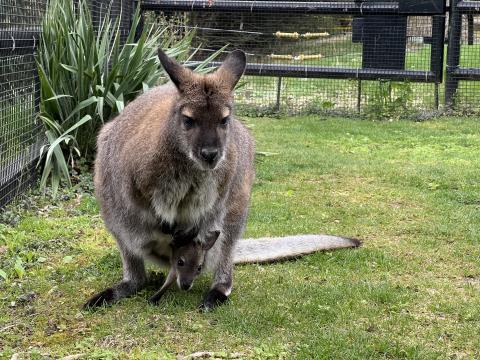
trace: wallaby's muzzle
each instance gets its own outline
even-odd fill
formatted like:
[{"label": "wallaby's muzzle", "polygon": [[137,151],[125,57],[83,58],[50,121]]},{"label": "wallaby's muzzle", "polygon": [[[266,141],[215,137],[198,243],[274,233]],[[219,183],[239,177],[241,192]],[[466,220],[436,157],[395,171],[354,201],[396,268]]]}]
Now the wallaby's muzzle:
[{"label": "wallaby's muzzle", "polygon": [[200,154],[205,161],[210,164],[214,163],[217,158],[218,152],[219,151],[215,148],[207,147],[201,149]]}]

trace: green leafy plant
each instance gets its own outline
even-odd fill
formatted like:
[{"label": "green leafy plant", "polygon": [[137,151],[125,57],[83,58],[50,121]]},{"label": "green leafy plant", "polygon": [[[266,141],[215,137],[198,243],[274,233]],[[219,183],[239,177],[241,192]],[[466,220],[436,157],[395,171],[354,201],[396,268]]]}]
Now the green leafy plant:
[{"label": "green leafy plant", "polygon": [[22,279],[25,274],[25,269],[23,265],[23,261],[18,255],[17,257],[14,265],[14,269],[18,277],[18,278]]},{"label": "green leafy plant", "polygon": [[[101,125],[123,110],[127,103],[143,92],[160,82],[163,75],[157,56],[158,46],[167,49],[168,54],[174,57],[185,56],[190,47],[193,32],[185,32],[181,38],[172,36],[168,27],[163,27],[153,22],[143,28],[135,42],[135,33],[140,21],[140,11],[138,7],[132,19],[132,25],[124,44],[121,40],[122,31],[119,16],[114,21],[107,11],[98,29],[94,27],[87,0],[81,0],[76,8],[71,0],[52,0],[49,5],[42,24],[42,39],[36,59],[37,63],[41,88],[41,109],[39,117],[46,129],[47,145],[41,148],[41,158],[39,163],[43,163],[43,171],[40,183],[41,190],[46,188],[49,179],[52,186],[52,191],[55,195],[61,182],[71,185],[70,174],[76,157],[92,157],[94,153],[96,134]],[[200,66],[204,71],[208,71],[206,65],[219,53],[215,53]]]},{"label": "green leafy plant", "polygon": [[4,270],[0,269],[0,278],[1,278],[6,281],[8,279],[8,275],[7,274]]},{"label": "green leafy plant", "polygon": [[366,117],[372,120],[396,120],[412,115],[411,105],[413,98],[413,91],[409,82],[405,82],[379,81],[375,86],[373,94],[365,108]]}]

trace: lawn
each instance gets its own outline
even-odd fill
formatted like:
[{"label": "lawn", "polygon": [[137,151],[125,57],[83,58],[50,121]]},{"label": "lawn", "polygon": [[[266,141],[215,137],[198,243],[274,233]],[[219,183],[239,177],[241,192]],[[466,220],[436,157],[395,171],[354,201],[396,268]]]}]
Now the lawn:
[{"label": "lawn", "polygon": [[236,269],[234,290],[229,304],[205,314],[195,310],[209,284],[209,276],[201,277],[190,292],[170,291],[157,307],[145,302],[155,289],[148,289],[111,307],[94,312],[82,312],[81,305],[93,293],[121,278],[121,262],[114,242],[103,227],[87,175],[72,191],[65,191],[57,201],[33,196],[3,214],[1,218],[15,225],[0,225],[0,276],[0,320],[0,358],[52,358],[80,354],[82,359],[104,358],[171,359],[203,350],[215,352],[223,359],[236,352],[249,359],[292,359],[325,358],[348,359],[385,358],[427,359],[480,358],[480,184],[479,177],[480,119],[445,118],[424,122],[375,122],[311,117],[275,119],[263,118],[248,119],[257,140],[257,149],[277,154],[259,159],[246,237],[308,233],[328,233],[360,238],[365,242],[361,248],[320,253],[284,263],[240,266]]}]

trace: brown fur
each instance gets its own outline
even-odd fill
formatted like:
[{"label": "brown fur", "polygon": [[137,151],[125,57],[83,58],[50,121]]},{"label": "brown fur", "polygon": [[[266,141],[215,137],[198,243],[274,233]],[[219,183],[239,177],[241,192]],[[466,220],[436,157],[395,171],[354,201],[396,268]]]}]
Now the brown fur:
[{"label": "brown fur", "polygon": [[[203,304],[204,308],[211,308],[219,301],[225,300],[231,290],[233,273],[232,250],[244,229],[254,172],[253,166],[254,148],[253,139],[246,128],[233,116],[233,89],[245,69],[245,55],[239,51],[232,52],[216,72],[206,75],[197,74],[183,67],[159,51],[159,59],[173,82],[152,89],[129,104],[119,116],[103,127],[98,138],[98,150],[95,171],[95,191],[106,226],[115,237],[122,256],[125,279],[111,288],[103,301],[110,303],[133,293],[144,286],[146,279],[143,260],[148,259],[165,265],[163,259],[171,258],[170,235],[162,232],[164,223],[183,229],[197,228],[199,240],[205,239],[209,230],[220,230],[220,238],[206,254],[206,265],[214,270],[212,289]],[[97,306],[102,298],[102,292],[90,300],[85,306]],[[217,297],[219,290],[225,296]]]}]

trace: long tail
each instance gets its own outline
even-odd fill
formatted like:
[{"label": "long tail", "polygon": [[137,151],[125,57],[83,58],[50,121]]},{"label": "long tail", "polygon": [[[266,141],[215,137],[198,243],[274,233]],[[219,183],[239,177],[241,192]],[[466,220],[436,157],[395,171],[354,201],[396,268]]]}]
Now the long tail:
[{"label": "long tail", "polygon": [[329,235],[293,235],[295,236],[277,237],[271,237],[252,239],[243,239],[238,242],[234,254],[234,263],[265,263],[294,258],[319,251],[346,248],[358,247],[362,244],[360,240]]}]

